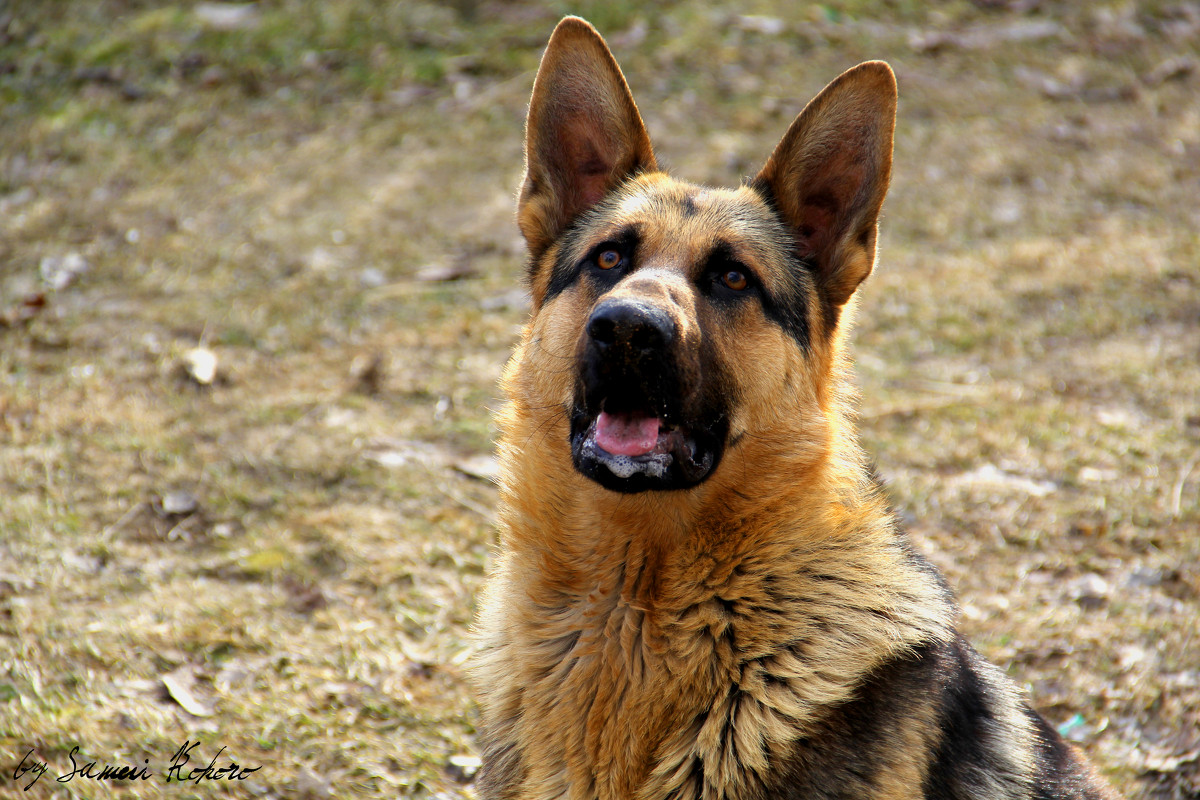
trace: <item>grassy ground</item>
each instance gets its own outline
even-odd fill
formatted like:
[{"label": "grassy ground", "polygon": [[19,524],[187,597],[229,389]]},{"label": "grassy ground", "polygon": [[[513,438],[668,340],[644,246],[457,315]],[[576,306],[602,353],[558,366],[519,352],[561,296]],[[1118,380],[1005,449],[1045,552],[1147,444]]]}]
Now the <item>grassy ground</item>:
[{"label": "grassy ground", "polygon": [[[1034,703],[1133,798],[1200,798],[1200,211],[1200,7],[1182,2],[855,2],[817,4],[668,2],[651,15],[634,3],[264,1],[254,6],[62,1],[0,3],[0,795],[30,783],[35,762],[49,769],[24,797],[110,797],[110,785],[82,776],[55,782],[88,761],[153,771],[121,797],[225,797],[227,779],[164,784],[178,747],[200,741],[186,766],[260,766],[230,787],[240,797],[469,796],[474,712],[464,674],[473,601],[488,562],[494,492],[486,479],[496,379],[523,317],[520,243],[511,217],[524,109],[541,46],[562,12],[583,13],[611,37],[664,160],[683,178],[729,184],[754,171],[806,99],[841,70],[869,57],[895,65],[902,95],[893,190],[885,209],[879,267],[864,291],[856,340],[864,434],[921,547],[945,570],[963,602],[963,625],[979,647],[1031,690]],[[197,350],[217,358],[212,381],[195,362]]]}]

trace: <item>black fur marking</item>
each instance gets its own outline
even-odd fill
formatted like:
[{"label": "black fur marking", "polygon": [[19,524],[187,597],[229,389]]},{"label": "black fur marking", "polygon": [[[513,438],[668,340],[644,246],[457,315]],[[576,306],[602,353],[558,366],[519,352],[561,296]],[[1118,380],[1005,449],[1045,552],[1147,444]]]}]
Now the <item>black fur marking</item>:
[{"label": "black fur marking", "polygon": [[[628,273],[636,261],[638,243],[640,238],[637,229],[632,226],[625,227],[615,236],[589,249],[583,261],[572,260],[572,255],[588,234],[586,226],[576,223],[563,236],[556,257],[544,302],[548,302],[555,296],[576,283],[585,274],[591,275],[604,287],[614,284],[619,277]],[[617,249],[623,254],[624,261],[621,266],[607,271],[601,270],[593,264],[596,256],[605,249]]]},{"label": "black fur marking", "polygon": [[477,782],[481,796],[488,797],[511,797],[526,779],[522,751],[512,742],[502,744],[485,744],[483,750],[482,766],[478,775]]},{"label": "black fur marking", "polygon": [[[1036,733],[1032,786],[1026,786],[1018,765],[1005,758],[1013,748],[1021,749],[1020,730],[1007,729],[997,717],[997,704],[1005,703],[978,668],[981,659],[960,635],[948,643],[931,643],[876,670],[860,687],[855,699],[837,708],[804,740],[798,742],[787,760],[780,765],[768,797],[813,800],[870,796],[899,754],[930,762],[922,790],[925,800],[962,800],[966,798],[1029,797],[1033,800],[1104,800],[1105,796],[1091,777],[1087,767],[1039,715],[1023,706],[1011,710],[1028,717]],[[913,744],[903,739],[900,722],[927,703],[932,703],[936,723],[924,729],[924,752],[912,753]]]},{"label": "black fur marking", "polygon": [[[802,347],[807,347],[810,342],[810,330],[805,300],[812,289],[811,285],[796,277],[802,273],[811,276],[819,286],[821,274],[819,265],[802,257],[793,249],[788,255],[792,290],[791,295],[775,309],[768,309],[768,314],[786,329]],[[777,200],[769,185],[762,181],[751,181],[747,185],[756,192],[783,226],[794,235],[801,233],[785,220],[779,210]],[[826,321],[825,336],[833,335],[839,317],[840,307],[832,305],[824,292],[816,291]]]},{"label": "black fur marking", "polygon": [[787,761],[781,765],[776,784],[769,789],[768,797],[790,800],[827,800],[871,796],[881,776],[893,767],[891,759],[905,745],[896,739],[901,733],[891,721],[903,719],[910,713],[915,698],[926,697],[936,687],[939,645],[929,643],[908,657],[895,660],[875,671],[860,688],[856,699],[834,709],[809,737],[797,743]]},{"label": "black fur marking", "polygon": [[974,773],[991,771],[993,757],[986,745],[993,734],[988,731],[995,725],[995,713],[989,703],[989,689],[972,666],[977,657],[960,635],[947,647],[940,665],[940,743],[925,781],[924,792],[927,800],[948,800],[960,796],[958,792],[978,782]]},{"label": "black fur marking", "polygon": [[[769,293],[763,294],[763,305],[765,314],[794,339],[801,348],[807,350],[811,344],[809,318],[805,298],[808,290],[800,281],[793,281],[791,297],[777,297]],[[809,269],[805,263],[794,257],[790,259],[793,272]]]},{"label": "black fur marking", "polygon": [[695,203],[695,198],[691,195],[685,195],[680,201],[680,205],[682,216],[685,218],[692,218],[698,213],[698,209]]}]

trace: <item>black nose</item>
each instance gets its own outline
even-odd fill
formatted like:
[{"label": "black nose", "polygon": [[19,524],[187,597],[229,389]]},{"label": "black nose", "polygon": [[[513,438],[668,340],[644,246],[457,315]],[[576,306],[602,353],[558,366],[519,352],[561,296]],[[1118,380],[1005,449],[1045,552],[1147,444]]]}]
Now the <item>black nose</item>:
[{"label": "black nose", "polygon": [[623,299],[613,299],[601,303],[593,312],[587,323],[587,332],[595,344],[602,350],[612,346],[630,351],[633,355],[664,350],[672,343],[675,335],[675,325],[670,316],[657,307]]}]

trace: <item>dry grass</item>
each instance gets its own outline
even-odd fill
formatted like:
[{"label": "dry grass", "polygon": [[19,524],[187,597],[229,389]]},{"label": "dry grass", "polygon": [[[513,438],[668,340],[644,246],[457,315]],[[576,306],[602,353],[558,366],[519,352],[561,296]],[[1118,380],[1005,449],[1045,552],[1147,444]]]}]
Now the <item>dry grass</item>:
[{"label": "dry grass", "polygon": [[[858,59],[884,57],[895,65],[903,92],[894,187],[885,211],[880,266],[864,291],[856,340],[866,437],[920,544],[948,574],[964,605],[964,625],[982,650],[1031,688],[1034,701],[1132,797],[1200,797],[1200,221],[1199,11],[1194,3],[918,3],[737,4],[737,11],[680,1],[651,16],[631,4],[401,3],[384,12],[353,0],[260,3],[249,25],[219,31],[194,7],[112,1],[0,6],[0,795],[27,751],[51,769],[26,796],[108,797],[113,789],[96,781],[52,782],[77,760],[151,767],[156,777],[123,790],[131,797],[218,797],[219,782],[164,785],[161,779],[183,741],[202,741],[191,762],[262,766],[233,788],[235,796],[466,796],[474,715],[463,672],[473,600],[487,564],[493,491],[463,460],[488,454],[495,381],[523,315],[520,250],[511,216],[523,112],[540,48],[561,11],[588,14],[611,37],[664,159],[684,178],[730,184],[753,171],[807,97]],[[218,379],[200,386],[180,368],[183,354],[200,345],[217,354]],[[55,290],[42,277],[83,261],[89,268]]]}]

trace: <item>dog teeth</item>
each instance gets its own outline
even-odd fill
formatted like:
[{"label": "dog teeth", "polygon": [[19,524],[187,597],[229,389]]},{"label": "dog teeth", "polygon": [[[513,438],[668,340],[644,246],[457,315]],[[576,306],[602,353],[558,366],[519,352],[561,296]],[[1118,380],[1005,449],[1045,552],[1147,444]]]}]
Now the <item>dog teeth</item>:
[{"label": "dog teeth", "polygon": [[622,479],[627,479],[638,473],[657,478],[665,475],[673,459],[670,453],[652,453],[635,457],[612,454],[597,445],[594,439],[589,439],[584,446],[586,453],[601,463],[615,476]]}]

